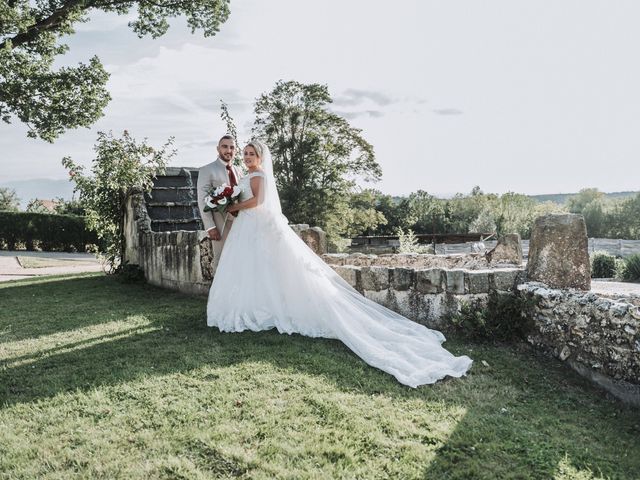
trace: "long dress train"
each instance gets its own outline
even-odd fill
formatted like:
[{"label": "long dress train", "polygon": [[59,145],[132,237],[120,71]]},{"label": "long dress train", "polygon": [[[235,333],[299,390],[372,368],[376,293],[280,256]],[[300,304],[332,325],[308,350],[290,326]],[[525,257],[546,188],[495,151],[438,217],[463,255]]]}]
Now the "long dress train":
[{"label": "long dress train", "polygon": [[[362,296],[309,248],[288,225],[284,217],[274,214],[259,205],[255,208],[241,210],[235,220],[227,238],[210,291],[207,308],[207,323],[225,332],[258,331],[275,328],[282,333],[298,333],[306,336],[339,339],[365,362],[394,376],[399,382],[412,387],[433,383],[446,376],[459,377],[465,374],[473,362],[468,356],[455,357],[440,345],[445,339],[443,334],[412,321]],[[254,176],[263,174],[258,172],[241,179],[242,201],[252,197],[249,181]]]}]

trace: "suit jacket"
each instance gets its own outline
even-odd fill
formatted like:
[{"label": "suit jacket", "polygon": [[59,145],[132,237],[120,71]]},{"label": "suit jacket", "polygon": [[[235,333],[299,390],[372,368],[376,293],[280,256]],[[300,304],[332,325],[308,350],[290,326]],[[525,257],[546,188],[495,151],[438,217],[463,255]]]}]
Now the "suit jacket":
[{"label": "suit jacket", "polygon": [[[205,203],[205,198],[211,188],[215,188],[225,183],[230,184],[230,180],[226,169],[226,165],[219,157],[215,161],[203,166],[199,170],[197,185],[197,195],[198,205],[205,230],[207,231],[215,226],[222,236],[227,224],[230,224],[233,220],[233,216],[229,214],[222,214],[218,212],[204,211]],[[233,164],[232,167],[238,181],[242,176],[242,172]]]}]

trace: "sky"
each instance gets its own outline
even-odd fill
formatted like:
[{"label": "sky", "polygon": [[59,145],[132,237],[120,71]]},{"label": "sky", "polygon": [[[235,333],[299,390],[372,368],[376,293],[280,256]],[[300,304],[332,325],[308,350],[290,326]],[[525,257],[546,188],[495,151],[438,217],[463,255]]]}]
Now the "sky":
[{"label": "sky", "polygon": [[18,180],[68,178],[60,160],[67,155],[83,165],[90,165],[97,131],[127,131],[159,147],[172,135],[178,152],[171,165],[198,167],[214,160],[217,140],[226,130],[220,118],[220,98],[227,103],[244,140],[249,139],[254,99],[273,88],[278,79],[327,84],[334,101],[330,108],[348,119],[373,146],[384,175],[379,183],[363,184],[393,195],[403,195],[421,189],[440,196],[469,191],[477,184],[486,192],[535,194],[573,192],[591,186],[607,192],[640,189],[640,28],[640,3],[636,0],[597,1],[593,0],[482,0],[398,0],[391,2],[376,0],[231,0],[231,16],[215,37],[204,38],[201,32],[191,33],[184,20],[177,19],[165,37],[139,39],[127,26],[128,16],[97,13],[66,40],[71,50],[58,64],[77,64],[97,54],[111,75],[108,85],[112,98],[103,117],[92,128],[68,131],[53,144],[27,138],[23,124],[0,125],[0,184]]}]

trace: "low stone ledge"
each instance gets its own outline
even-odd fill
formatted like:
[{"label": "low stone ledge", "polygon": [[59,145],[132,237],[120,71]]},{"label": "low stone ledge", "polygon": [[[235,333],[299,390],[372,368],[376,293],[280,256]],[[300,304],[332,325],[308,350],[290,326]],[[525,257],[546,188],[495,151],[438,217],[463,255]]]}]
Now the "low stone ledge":
[{"label": "low stone ledge", "polygon": [[625,403],[633,406],[640,407],[640,385],[621,380],[613,379],[594,370],[586,367],[582,363],[568,359],[568,364],[577,372],[613,395]]},{"label": "low stone ledge", "polygon": [[424,270],[417,270],[415,273],[415,288],[417,292],[425,294],[433,294],[442,293],[446,287],[446,280],[444,272],[442,269],[428,269]]},{"label": "low stone ledge", "polygon": [[210,281],[204,274],[201,263],[201,259],[204,253],[202,249],[197,231],[179,231],[175,232],[156,232],[140,233],[140,245],[145,253],[139,257],[140,264],[149,283],[158,286],[172,289],[191,294],[207,295],[210,285]]},{"label": "low stone ledge", "polygon": [[[492,270],[470,270],[456,269],[450,270],[437,268],[427,269],[414,269],[402,267],[391,268],[376,266],[334,265],[330,266],[354,288],[361,292],[364,296],[413,320],[433,328],[448,329],[448,319],[460,311],[463,304],[486,305],[490,293],[496,291],[489,280]],[[508,292],[513,281],[521,276],[522,268],[501,270],[507,280],[496,284]]]},{"label": "low stone ledge", "polygon": [[489,292],[490,287],[489,278],[489,272],[485,271],[470,271],[465,273],[465,289],[469,294],[485,293]]},{"label": "low stone ledge", "polygon": [[415,280],[415,271],[411,269],[399,267],[390,270],[391,274],[391,286],[394,290],[403,291],[408,290],[413,287]]},{"label": "low stone ledge", "polygon": [[349,285],[357,290],[361,290],[361,271],[360,267],[348,266],[334,265],[333,268]]},{"label": "low stone ledge", "polygon": [[504,291],[513,291],[516,287],[518,281],[521,277],[521,273],[525,270],[521,269],[496,269],[489,272],[489,284],[491,290]]},{"label": "low stone ledge", "polygon": [[462,294],[466,293],[465,288],[465,272],[462,270],[445,270],[446,280],[446,289],[448,293],[455,294]]},{"label": "low stone ledge", "polygon": [[594,381],[625,402],[640,406],[640,307],[626,300],[603,297],[594,293],[573,289],[554,289],[536,281],[518,285],[518,291],[534,300],[535,305],[529,313],[535,325],[534,331],[528,338],[530,343],[566,362],[575,370]]},{"label": "low stone ledge", "polygon": [[323,260],[329,265],[345,265],[346,260],[350,256],[347,254],[324,254],[326,255],[322,255]]},{"label": "low stone ledge", "polygon": [[493,291],[504,292],[513,291],[516,285],[523,276],[523,268],[492,270],[471,270],[453,269],[449,270],[437,268],[427,269],[412,269],[403,267],[391,268],[375,266],[360,266],[331,264],[330,266],[346,280],[350,285],[359,290],[380,292],[388,290],[399,291],[414,291],[421,294],[430,295],[445,293],[453,295],[485,294]]},{"label": "low stone ledge", "polygon": [[377,266],[369,267],[361,267],[362,290],[379,291],[384,290],[389,288],[389,284],[390,272],[389,268],[383,267],[375,267]]},{"label": "low stone ledge", "polygon": [[[402,268],[425,269],[435,268],[450,269],[481,270],[495,268],[497,263],[490,263],[483,253],[469,253],[442,255],[438,254],[383,254],[379,255],[359,253],[347,254],[326,254],[321,256],[327,264],[333,264],[363,266],[383,266],[391,268],[404,267]],[[497,265],[509,268],[512,265],[502,259]],[[513,268],[521,268],[520,263],[513,263]]]}]

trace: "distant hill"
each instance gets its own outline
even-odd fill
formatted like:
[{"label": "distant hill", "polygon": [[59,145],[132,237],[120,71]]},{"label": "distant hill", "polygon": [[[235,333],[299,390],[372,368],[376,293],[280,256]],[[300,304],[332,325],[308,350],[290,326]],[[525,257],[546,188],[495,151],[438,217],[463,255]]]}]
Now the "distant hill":
[{"label": "distant hill", "polygon": [[[54,199],[60,197],[66,200],[72,200],[74,183],[67,180],[37,179],[33,180],[13,181],[0,183],[0,187],[14,189],[16,192],[21,204],[21,209],[25,209],[29,201],[35,198],[42,199]],[[541,203],[547,201],[552,201],[561,204],[566,203],[567,199],[577,193],[560,193],[556,194],[530,195],[529,197]],[[625,191],[623,192],[617,192],[605,193],[606,197],[613,199],[623,198],[634,196],[640,192],[636,191]],[[394,202],[399,203],[405,196],[392,196]],[[438,198],[451,198],[453,195],[448,196],[444,195],[438,195]]]},{"label": "distant hill", "polygon": [[[559,193],[556,194],[527,195],[531,198],[540,203],[548,201],[552,201],[559,204],[565,204],[569,198],[578,194],[576,193]],[[608,193],[604,192],[605,196],[610,199],[617,199],[631,197],[640,193],[640,191],[625,191],[621,192],[612,192]],[[409,197],[408,196],[392,196],[392,198],[395,203],[399,203],[404,198]],[[454,198],[454,195],[436,195],[437,198],[442,199]]]},{"label": "distant hill", "polygon": [[66,180],[36,179],[34,180],[12,181],[0,183],[0,187],[14,189],[20,201],[20,207],[23,211],[30,200],[37,198],[40,199],[54,199],[60,197],[66,200],[72,200],[74,183]]},{"label": "distant hill", "polygon": [[[552,201],[559,204],[564,204],[571,197],[578,193],[560,193],[558,194],[530,195],[529,197],[541,203],[548,201]],[[625,191],[623,192],[616,192],[606,193],[605,191],[605,196],[610,199],[617,199],[629,197],[634,196],[640,192],[634,191]]]}]

